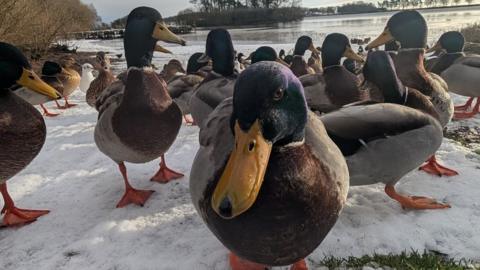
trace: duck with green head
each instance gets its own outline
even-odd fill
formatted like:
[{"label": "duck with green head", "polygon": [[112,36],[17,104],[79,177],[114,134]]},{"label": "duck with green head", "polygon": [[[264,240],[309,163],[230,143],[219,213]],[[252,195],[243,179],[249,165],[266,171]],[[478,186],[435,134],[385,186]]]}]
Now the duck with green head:
[{"label": "duck with green head", "polygon": [[366,185],[381,183],[385,184],[385,191],[387,195],[401,204],[402,208],[421,210],[426,209],[445,209],[451,206],[426,197],[408,196],[397,193],[394,186],[405,175],[419,166],[440,147],[443,135],[439,120],[439,116],[429,98],[415,89],[404,86],[398,77],[393,61],[386,51],[377,51],[369,53],[363,72],[367,86],[376,88],[375,92],[380,92],[384,103],[364,104],[351,105],[320,117],[325,126],[328,133],[345,156],[349,170],[351,186]]},{"label": "duck with green head", "polygon": [[[453,103],[448,92],[448,86],[441,77],[433,73],[429,73],[425,68],[424,64],[425,52],[428,30],[427,24],[422,15],[418,12],[413,10],[397,12],[389,19],[386,26],[381,34],[367,46],[367,50],[380,46],[395,40],[400,47],[397,54],[393,58],[398,77],[405,86],[416,89],[431,99],[434,105],[439,118],[440,124],[444,127],[449,123],[452,118],[454,110]],[[427,164],[420,168],[428,173],[440,176],[451,176],[458,175],[457,172],[439,164],[436,159],[435,155],[428,159]]]},{"label": "duck with green head", "polygon": [[116,207],[122,207],[131,203],[143,205],[153,191],[139,190],[132,188],[128,180],[126,168],[124,162],[139,163],[145,163],[161,157],[160,169],[150,180],[165,183],[184,176],[171,170],[165,164],[165,153],[173,143],[179,131],[182,120],[182,115],[180,109],[168,94],[166,82],[157,75],[150,66],[154,50],[158,50],[159,45],[155,44],[160,40],[185,45],[185,41],[170,32],[165,25],[159,12],[153,8],[145,7],[140,7],[131,11],[128,16],[125,32],[124,44],[128,70],[119,76],[119,80],[103,91],[96,103],[99,115],[94,134],[95,141],[100,151],[117,163],[124,179],[126,192]]},{"label": "duck with green head", "polygon": [[234,70],[234,65],[235,53],[230,35],[228,31],[224,29],[214,29],[208,33],[206,44],[206,50],[204,54],[198,61],[204,63],[212,61],[212,70],[197,88],[194,93],[190,101],[190,107],[192,116],[196,124],[201,128],[208,116],[216,107],[221,102],[225,99],[233,95],[233,88],[238,75]]},{"label": "duck with green head", "polygon": [[[441,54],[435,64],[431,67],[430,71],[439,75],[445,80],[448,85],[449,91],[460,95],[470,97],[465,105],[455,106],[454,119],[462,119],[474,117],[480,110],[480,55],[467,55],[463,52],[465,41],[464,35],[457,31],[450,31],[443,34],[438,41],[435,46],[430,49],[429,52],[439,50],[446,52]],[[472,103],[477,98],[476,104],[471,109]]]},{"label": "duck with green head", "polygon": [[200,146],[192,166],[190,178],[190,191],[193,203],[203,220],[219,240],[231,251],[230,262],[232,269],[263,269],[267,266],[294,265],[291,269],[306,269],[304,258],[317,248],[335,223],[346,200],[348,189],[348,171],[342,154],[327,135],[322,123],[307,107],[301,83],[289,68],[275,62],[263,61],[252,65],[240,74],[235,86],[233,99],[226,99],[212,112],[200,134]]},{"label": "duck with green head", "polygon": [[7,184],[6,182],[22,170],[37,156],[45,142],[46,136],[46,127],[42,116],[33,106],[14,94],[9,88],[17,84],[53,99],[61,98],[53,88],[40,79],[33,71],[26,57],[15,47],[11,44],[0,42],[0,164],[2,164],[0,171],[0,193],[2,194],[5,204],[0,214],[4,214],[3,221],[1,225],[6,226],[19,225],[35,221],[37,218],[50,212],[46,210],[30,210],[17,208],[14,203],[7,190]]},{"label": "duck with green head", "polygon": [[290,67],[293,73],[298,77],[308,74],[314,74],[315,70],[309,67],[308,64],[304,58],[306,51],[308,50],[312,52],[312,54],[320,55],[320,51],[318,51],[313,42],[312,38],[308,36],[302,36],[298,38],[294,49],[292,63]]},{"label": "duck with green head", "polygon": [[344,35],[338,33],[328,34],[323,43],[321,55],[323,68],[323,73],[307,75],[300,77],[302,84],[305,89],[305,95],[309,106],[312,110],[324,113],[337,109],[344,105],[361,100],[368,99],[368,94],[360,89],[360,81],[357,76],[347,70],[344,66],[340,64],[342,57],[346,57],[355,61],[360,62],[365,61],[361,57],[352,50],[349,39]]},{"label": "duck with green head", "polygon": [[251,62],[253,64],[262,61],[274,61],[284,65],[288,67],[289,65],[286,63],[281,59],[279,57],[276,52],[272,47],[268,46],[262,46],[258,48],[252,53]]}]

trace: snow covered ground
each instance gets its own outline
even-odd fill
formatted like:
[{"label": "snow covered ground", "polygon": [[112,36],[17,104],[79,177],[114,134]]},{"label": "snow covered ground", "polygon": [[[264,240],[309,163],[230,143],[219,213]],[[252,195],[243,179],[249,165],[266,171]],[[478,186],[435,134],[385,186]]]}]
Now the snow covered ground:
[{"label": "snow covered ground", "polygon": [[[116,210],[115,205],[124,192],[123,182],[115,164],[97,150],[93,140],[93,132],[96,120],[96,112],[87,105],[81,92],[77,91],[71,100],[80,106],[62,112],[57,118],[46,119],[48,134],[46,143],[40,155],[23,171],[8,182],[10,191],[18,206],[41,209],[50,209],[51,213],[24,227],[0,229],[0,269],[8,270],[35,269],[93,269],[97,270],[160,269],[227,269],[227,251],[202,222],[191,203],[188,190],[189,170],[198,146],[198,128],[183,125],[175,143],[167,154],[167,161],[170,166],[186,175],[183,179],[164,185],[148,181],[158,168],[158,161],[142,165],[127,164],[132,183],[137,187],[156,191],[144,207],[131,206]],[[339,257],[379,253],[398,253],[405,250],[434,250],[454,257],[480,261],[480,167],[478,155],[454,142],[446,139],[438,153],[442,162],[460,171],[460,176],[448,178],[437,178],[418,171],[412,172],[397,185],[399,191],[410,194],[431,196],[450,203],[453,207],[448,210],[426,211],[405,211],[385,194],[381,185],[351,188],[347,205],[334,228],[318,249],[308,259],[312,261],[319,261],[325,254]],[[475,121],[463,122],[479,126],[478,117]]]}]

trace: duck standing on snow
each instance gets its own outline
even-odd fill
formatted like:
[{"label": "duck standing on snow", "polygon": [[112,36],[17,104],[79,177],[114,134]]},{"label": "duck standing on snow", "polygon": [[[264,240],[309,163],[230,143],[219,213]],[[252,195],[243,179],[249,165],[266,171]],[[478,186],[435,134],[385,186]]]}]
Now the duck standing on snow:
[{"label": "duck standing on snow", "polygon": [[208,73],[202,72],[202,68],[204,68],[209,63],[199,63],[198,60],[203,54],[201,53],[195,53],[189,58],[187,66],[186,74],[182,75],[178,75],[172,78],[168,83],[168,90],[171,97],[180,108],[187,124],[194,124],[193,120],[188,118],[187,115],[191,113],[189,103],[195,89],[204,79]]},{"label": "duck standing on snow", "polygon": [[[55,89],[59,93],[64,93],[64,86],[59,77],[62,72],[62,67],[58,63],[50,61],[46,61],[42,67],[42,71],[41,79]],[[39,104],[43,111],[43,115],[47,117],[54,117],[60,115],[57,113],[50,113],[44,104],[49,101],[48,99],[43,102]],[[57,100],[54,100],[58,108],[62,107]]]},{"label": "duck standing on snow", "polygon": [[190,191],[193,203],[201,217],[218,239],[231,251],[230,262],[232,269],[264,269],[268,266],[274,266],[294,264],[293,269],[307,269],[303,259],[316,249],[335,223],[346,200],[349,183],[348,170],[342,154],[328,136],[321,121],[308,110],[301,83],[289,68],[274,62],[263,61],[252,65],[240,74],[236,83],[233,99],[224,100],[208,118],[204,128],[200,130],[200,145],[191,170]]},{"label": "duck standing on snow", "polygon": [[[445,50],[446,52],[438,57],[430,71],[441,76],[448,85],[449,91],[460,95],[470,97],[465,105],[455,107],[454,118],[458,119],[471,118],[480,112],[480,55],[470,55],[466,56],[463,52],[465,41],[464,35],[457,31],[451,31],[443,34],[435,46],[431,48],[428,52],[440,50]],[[469,111],[475,98],[478,100],[471,111]]]},{"label": "duck standing on snow", "polygon": [[107,87],[111,85],[116,79],[110,70],[110,61],[107,55],[103,52],[98,52],[96,58],[97,63],[99,72],[97,77],[91,83],[86,93],[86,101],[89,106],[96,108],[96,101],[97,99]]},{"label": "duck standing on snow", "polygon": [[[367,51],[392,41],[397,41],[400,46],[397,54],[393,58],[397,74],[402,83],[407,87],[417,89],[423,94],[430,98],[435,107],[441,126],[444,127],[449,123],[453,115],[454,110],[452,101],[448,92],[448,87],[444,80],[436,74],[427,72],[424,65],[424,59],[428,28],[425,20],[419,12],[413,10],[397,12],[388,20],[387,25],[382,33],[366,47]],[[457,172],[441,165],[436,161],[435,155],[432,155],[424,166],[420,168],[428,173],[440,176],[453,176],[458,174]]]},{"label": "duck standing on snow", "polygon": [[325,125],[326,130],[345,156],[349,170],[351,186],[366,185],[381,183],[385,183],[385,191],[388,196],[400,203],[403,208],[414,209],[439,209],[450,208],[448,204],[440,203],[433,199],[423,197],[402,195],[396,192],[395,185],[404,175],[417,168],[440,147],[443,135],[437,113],[430,99],[415,89],[405,87],[398,78],[392,59],[386,51],[377,51],[369,53],[363,72],[367,85],[376,88],[382,95],[385,103],[365,105],[353,105],[342,108],[337,111],[323,115],[320,118]]},{"label": "duck standing on snow", "polygon": [[73,68],[75,65],[79,65],[73,57],[69,56],[65,56],[60,59],[59,63],[62,67],[62,71],[57,75],[58,80],[59,79],[63,86],[62,91],[60,92],[65,100],[65,105],[58,108],[62,109],[67,109],[76,106],[76,104],[72,104],[68,102],[68,97],[79,87],[81,78],[79,73]]},{"label": "duck standing on snow", "polygon": [[228,31],[224,29],[217,29],[210,31],[207,37],[206,48],[206,53],[197,61],[205,63],[211,60],[213,64],[212,70],[195,91],[190,101],[190,107],[192,116],[196,124],[201,128],[210,113],[215,109],[217,105],[225,99],[232,96],[235,82],[238,75],[234,70],[234,61],[235,55],[231,37]]},{"label": "duck standing on snow", "polygon": [[13,94],[8,88],[16,84],[20,85],[54,99],[60,98],[54,89],[43,81],[32,71],[29,63],[25,56],[15,47],[6,43],[0,42],[0,165],[0,193],[2,194],[5,204],[1,212],[4,216],[2,225],[6,226],[19,225],[35,221],[37,218],[50,212],[46,210],[30,210],[17,208],[14,203],[7,190],[7,186],[6,181],[14,176],[28,165],[37,155],[40,151],[46,139],[46,130],[45,123],[40,113],[31,105],[22,99]]},{"label": "duck standing on snow", "polygon": [[360,81],[357,76],[349,71],[343,66],[340,63],[342,56],[360,62],[365,61],[352,50],[349,40],[344,34],[334,33],[328,35],[323,42],[321,55],[323,68],[323,73],[319,74],[311,74],[300,77],[302,84],[305,89],[305,95],[309,106],[312,110],[322,112],[328,112],[339,108],[344,105],[358,101],[368,99],[368,92],[363,91],[360,87]]},{"label": "duck standing on snow", "polygon": [[80,90],[85,93],[86,93],[91,83],[95,78],[93,74],[94,68],[90,63],[86,63],[82,65],[82,71],[80,83]]},{"label": "duck standing on snow", "polygon": [[308,74],[314,74],[315,70],[308,66],[308,65],[304,58],[305,53],[308,49],[314,54],[320,55],[320,51],[317,50],[315,46],[311,37],[307,36],[301,36],[297,41],[295,45],[294,54],[292,61],[292,63],[290,67],[293,73],[298,77]]},{"label": "duck standing on snow", "polygon": [[179,131],[182,121],[182,115],[180,109],[168,94],[166,83],[150,67],[154,51],[160,46],[156,44],[158,40],[185,45],[185,41],[172,33],[167,27],[158,11],[149,7],[138,7],[131,11],[127,19],[124,40],[125,55],[127,61],[128,71],[120,76],[120,80],[108,87],[97,100],[97,108],[99,112],[98,122],[95,128],[94,137],[99,150],[116,162],[124,179],[126,192],[116,207],[123,207],[131,203],[143,205],[154,191],[140,190],[133,189],[128,180],[126,168],[124,162],[143,163],[162,157],[159,170],[150,180],[164,183],[182,177],[182,174],[172,171],[166,166],[164,154],[173,143]]}]

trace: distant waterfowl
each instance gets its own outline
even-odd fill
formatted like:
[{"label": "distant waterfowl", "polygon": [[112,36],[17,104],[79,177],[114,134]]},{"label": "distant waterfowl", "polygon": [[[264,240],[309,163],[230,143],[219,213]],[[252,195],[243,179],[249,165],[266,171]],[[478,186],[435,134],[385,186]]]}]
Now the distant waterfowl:
[{"label": "distant waterfowl", "polygon": [[0,213],[4,214],[3,219],[2,226],[8,226],[19,225],[32,222],[50,212],[47,210],[30,210],[17,208],[7,190],[7,184],[6,182],[22,170],[37,156],[45,142],[46,136],[46,128],[45,123],[40,113],[31,105],[19,97],[11,93],[9,88],[15,84],[18,84],[53,99],[59,98],[54,89],[39,78],[33,71],[26,57],[14,46],[6,43],[0,42],[0,154],[0,162],[2,165],[0,168],[0,192],[3,196],[4,206]]},{"label": "distant waterfowl", "polygon": [[[454,118],[459,119],[469,118],[473,117],[480,112],[480,55],[470,55],[466,56],[463,52],[465,41],[464,35],[457,31],[451,31],[443,34],[437,43],[430,51],[444,50],[446,52],[438,57],[435,63],[431,68],[430,71],[439,75],[447,82],[449,91],[460,95],[469,97],[467,104],[455,107],[455,111]],[[471,109],[474,99],[477,99],[476,103]]]},{"label": "distant waterfowl", "polygon": [[235,88],[233,99],[226,99],[213,111],[200,132],[200,147],[193,163],[190,178],[190,191],[193,202],[200,216],[215,235],[231,252],[229,259],[232,269],[265,269],[269,266],[293,265],[291,269],[307,269],[304,259],[318,247],[335,223],[346,200],[349,185],[348,170],[342,154],[326,134],[323,124],[307,107],[301,84],[296,76],[286,67],[278,63],[263,61],[252,65],[239,75]]},{"label": "distant waterfowl", "polygon": [[292,62],[290,67],[293,73],[298,77],[308,74],[314,74],[315,70],[309,67],[306,61],[303,57],[304,57],[306,51],[309,50],[315,54],[320,55],[320,51],[317,50],[315,46],[311,37],[307,36],[301,36],[297,41],[294,49]]},{"label": "distant waterfowl", "polygon": [[272,47],[268,46],[262,46],[258,48],[252,53],[251,62],[253,64],[262,61],[274,61],[284,65],[288,67],[289,65],[286,63],[281,59],[279,57],[276,52]]},{"label": "distant waterfowl", "polygon": [[356,75],[350,72],[343,66],[340,63],[342,57],[346,57],[362,63],[363,59],[353,51],[348,39],[344,34],[334,33],[328,35],[323,42],[321,55],[323,68],[323,73],[319,74],[312,74],[299,77],[305,89],[305,95],[309,106],[312,110],[322,112],[328,112],[339,108],[344,105],[361,100],[368,99],[368,92],[362,91],[359,86],[361,82]]},{"label": "distant waterfowl", "polygon": [[119,80],[106,89],[98,99],[96,105],[99,112],[98,122],[95,128],[94,137],[99,150],[116,162],[124,179],[126,192],[116,207],[123,207],[131,203],[143,205],[154,191],[148,190],[136,190],[130,184],[127,176],[127,172],[124,162],[139,163],[145,163],[161,157],[160,169],[150,180],[165,183],[183,176],[182,174],[172,171],[166,166],[165,153],[173,143],[179,131],[182,120],[182,114],[176,103],[172,101],[167,90],[166,82],[162,79],[149,67],[155,50],[160,46],[156,44],[158,40],[185,45],[185,41],[172,33],[165,24],[159,12],[152,8],[146,7],[138,7],[129,14],[127,20],[124,39],[125,54],[127,61],[128,71],[119,76]]},{"label": "distant waterfowl", "polygon": [[187,66],[186,74],[182,75],[178,75],[171,79],[168,83],[168,90],[171,97],[180,108],[187,124],[195,124],[193,120],[187,117],[191,112],[189,103],[195,89],[204,79],[208,73],[203,72],[202,69],[208,65],[208,63],[199,63],[198,60],[204,53],[195,53],[189,58]]},{"label": "distant waterfowl", "polygon": [[86,101],[89,106],[96,108],[96,102],[97,98],[101,95],[103,91],[113,83],[116,79],[110,70],[110,61],[108,56],[103,52],[98,52],[96,58],[98,70],[98,76],[91,83],[86,93]]},{"label": "distant waterfowl", "polygon": [[[405,86],[419,90],[423,94],[430,98],[435,107],[441,126],[444,127],[449,123],[453,115],[453,104],[448,91],[448,87],[444,80],[436,74],[427,72],[424,65],[424,59],[428,28],[425,20],[421,14],[416,11],[410,10],[396,13],[389,19],[383,32],[367,46],[367,50],[386,44],[392,41],[397,41],[400,47],[398,54],[393,57],[398,77]],[[421,169],[429,173],[440,176],[444,175],[449,176],[457,175],[458,173],[439,164],[436,159],[434,154]]]},{"label": "distant waterfowl", "polygon": [[201,128],[210,113],[215,109],[217,105],[225,99],[232,96],[235,82],[238,75],[234,70],[234,60],[235,56],[231,37],[228,31],[224,29],[214,29],[207,35],[206,50],[204,54],[198,61],[205,63],[211,60],[213,64],[212,70],[195,91],[190,101],[190,108],[192,116],[196,124]]},{"label": "distant waterfowl", "polygon": [[163,69],[160,74],[160,78],[161,76],[167,83],[171,81],[173,79],[178,76],[185,75],[186,72],[182,65],[180,61],[176,59],[172,59],[165,65],[164,65]]}]

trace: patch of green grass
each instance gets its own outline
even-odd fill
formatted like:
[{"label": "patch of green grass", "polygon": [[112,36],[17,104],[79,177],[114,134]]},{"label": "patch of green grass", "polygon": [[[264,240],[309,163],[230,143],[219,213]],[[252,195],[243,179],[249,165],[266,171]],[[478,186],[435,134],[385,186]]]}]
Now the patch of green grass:
[{"label": "patch of green grass", "polygon": [[391,254],[387,255],[380,255],[376,254],[372,256],[352,257],[345,258],[327,257],[319,262],[311,262],[317,267],[326,267],[329,269],[362,269],[365,265],[376,269],[388,267],[395,269],[400,269],[425,270],[429,269],[448,270],[479,269],[478,266],[474,266],[473,262],[463,259],[459,261],[449,258],[445,254],[429,251],[430,252],[425,251],[422,253],[415,251],[409,252],[411,253],[403,252],[398,255]]}]

